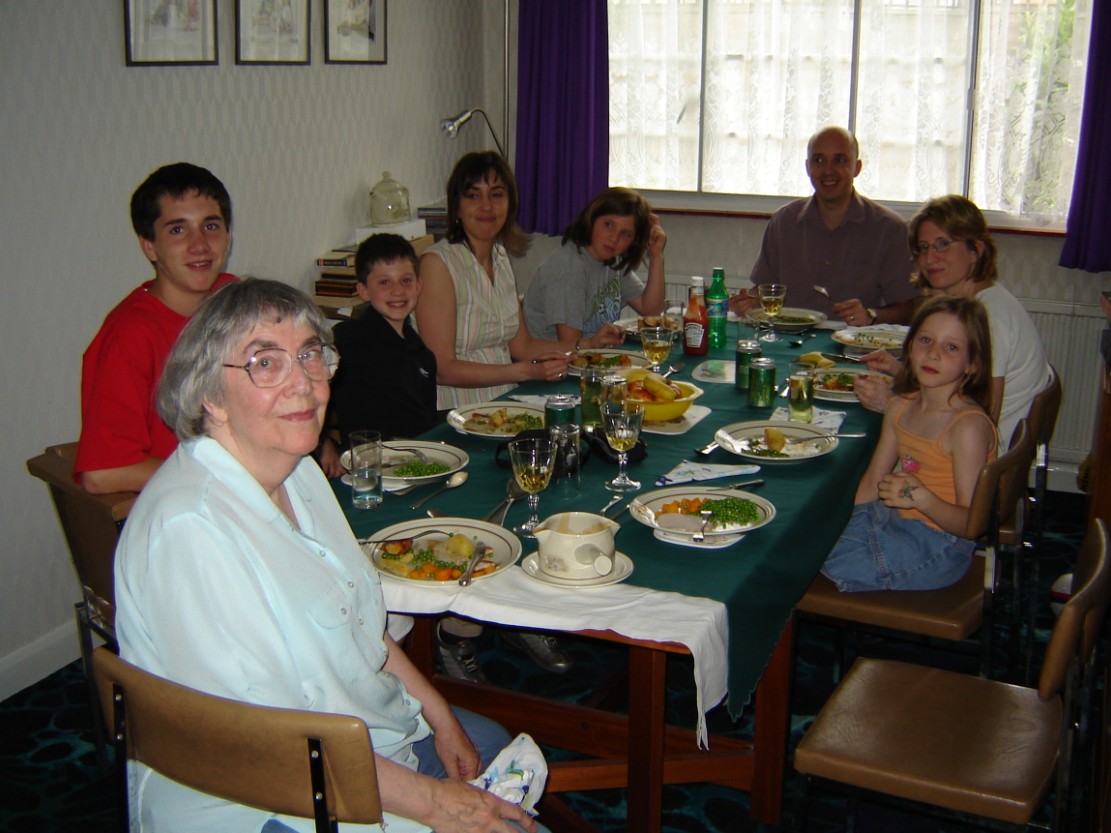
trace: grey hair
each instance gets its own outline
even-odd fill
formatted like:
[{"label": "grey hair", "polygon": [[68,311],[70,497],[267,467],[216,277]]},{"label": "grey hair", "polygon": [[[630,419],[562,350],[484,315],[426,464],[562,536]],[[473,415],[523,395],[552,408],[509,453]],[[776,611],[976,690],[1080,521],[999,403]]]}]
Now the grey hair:
[{"label": "grey hair", "polygon": [[297,324],[307,324],[325,342],[331,342],[330,329],[321,311],[306,294],[282,282],[265,279],[249,278],[240,282],[229,284],[207,299],[182,331],[167,360],[157,391],[157,408],[161,417],[181,441],[205,435],[205,401],[222,404],[224,395],[223,363],[228,362],[239,343],[261,322],[276,323],[290,318]]}]

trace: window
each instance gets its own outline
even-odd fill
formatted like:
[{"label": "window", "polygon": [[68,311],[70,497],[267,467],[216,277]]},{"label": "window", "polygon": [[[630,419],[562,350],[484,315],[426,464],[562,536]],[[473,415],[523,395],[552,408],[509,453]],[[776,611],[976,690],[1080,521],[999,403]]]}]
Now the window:
[{"label": "window", "polygon": [[803,167],[806,141],[816,129],[832,123],[850,127],[859,138],[864,166],[856,185],[861,193],[886,202],[916,204],[943,193],[965,193],[984,210],[1025,218],[1028,223],[1063,225],[1071,196],[1093,0],[608,0],[610,63],[610,182],[644,189],[714,195],[795,196],[812,192]]}]

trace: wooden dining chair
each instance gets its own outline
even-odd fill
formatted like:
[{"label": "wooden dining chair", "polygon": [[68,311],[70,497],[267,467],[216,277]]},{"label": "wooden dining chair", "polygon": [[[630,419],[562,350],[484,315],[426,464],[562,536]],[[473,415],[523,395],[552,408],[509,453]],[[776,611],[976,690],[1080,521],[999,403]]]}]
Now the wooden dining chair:
[{"label": "wooden dining chair", "polygon": [[979,633],[980,673],[989,675],[992,665],[992,619],[997,578],[996,560],[998,553],[997,529],[1016,513],[1034,452],[1033,439],[1024,418],[1017,425],[1007,452],[986,464],[980,471],[971,501],[964,537],[981,542],[969,569],[960,581],[946,588],[926,591],[874,591],[850,593],[840,592],[831,580],[819,573],[795,608],[802,618],[829,624],[841,630],[876,630],[887,635],[933,639],[957,643],[968,640]]},{"label": "wooden dining chair", "polygon": [[121,529],[138,493],[122,492],[96,495],[88,493],[74,480],[73,473],[77,443],[53,445],[26,463],[29,473],[47,483],[81,588],[82,598],[74,605],[82,659],[88,685],[97,753],[103,766],[107,763],[104,731],[91,670],[91,660],[94,633],[115,649],[114,554]]},{"label": "wooden dining chair", "polygon": [[150,674],[102,647],[93,654],[93,668],[107,722],[113,727],[121,833],[130,830],[127,761],[136,761],[187,787],[227,800],[279,814],[315,819],[317,833],[336,832],[340,823],[378,824],[383,820],[375,760],[367,724],[354,716],[267,707],[210,695]]},{"label": "wooden dining chair", "polygon": [[[1040,594],[1040,570],[1039,549],[1045,525],[1045,502],[1048,489],[1049,445],[1055,430],[1063,393],[1059,375],[1054,367],[1050,365],[1050,382],[1032,399],[1027,418],[1035,444],[1032,487],[1025,505],[1024,526],[1020,532],[1005,528],[1002,532],[1004,543],[1011,543],[1015,551],[1015,564],[1013,610],[1022,611],[1025,619],[1025,642],[1024,651],[1025,670],[1024,683],[1030,684],[1033,671],[1037,613],[1040,602],[1046,601]],[[1016,635],[1020,623],[1016,621]]]},{"label": "wooden dining chair", "polygon": [[1073,594],[1054,626],[1037,688],[1029,688],[950,671],[889,660],[859,658],[822,709],[796,749],[793,766],[807,779],[798,817],[804,828],[809,788],[820,785],[877,800],[891,797],[934,813],[970,815],[1021,826],[1029,824],[1055,782],[1054,829],[1066,830],[1076,790],[1070,790],[1080,733],[1089,718],[1082,692],[1095,670],[1094,658],[1111,591],[1111,549],[1105,524],[1097,519],[1092,522],[1077,559]]}]

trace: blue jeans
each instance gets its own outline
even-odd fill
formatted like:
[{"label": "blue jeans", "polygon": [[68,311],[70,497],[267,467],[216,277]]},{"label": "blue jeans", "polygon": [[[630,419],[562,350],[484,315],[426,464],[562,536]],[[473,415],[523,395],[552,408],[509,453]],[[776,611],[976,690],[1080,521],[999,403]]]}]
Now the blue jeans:
[{"label": "blue jeans", "polygon": [[[501,725],[490,719],[464,709],[452,706],[452,710],[466,733],[478,750],[481,760],[479,772],[484,771],[503,748],[509,744],[512,739],[509,734]],[[433,734],[431,735],[413,745],[413,750],[419,758],[418,770],[420,774],[439,779],[446,777],[446,771],[436,753]]]},{"label": "blue jeans", "polygon": [[960,580],[968,570],[975,547],[974,542],[931,527],[917,520],[904,518],[895,510],[877,501],[856,505],[845,529],[820,570],[844,593],[875,590],[932,590],[949,586]]}]

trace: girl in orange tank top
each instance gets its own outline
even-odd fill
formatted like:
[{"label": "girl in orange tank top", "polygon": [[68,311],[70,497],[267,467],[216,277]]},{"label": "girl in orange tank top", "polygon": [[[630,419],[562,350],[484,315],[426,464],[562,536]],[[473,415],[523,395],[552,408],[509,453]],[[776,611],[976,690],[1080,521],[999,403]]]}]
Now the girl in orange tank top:
[{"label": "girl in orange tank top", "polygon": [[857,488],[853,513],[847,526],[821,570],[845,592],[882,589],[924,590],[948,586],[962,578],[970,564],[975,542],[963,538],[970,502],[980,469],[996,454],[996,429],[990,418],[991,345],[986,315],[978,300],[939,296],[924,303],[915,316],[904,343],[904,366],[893,382],[894,396],[886,409],[881,435],[870,463]]}]

